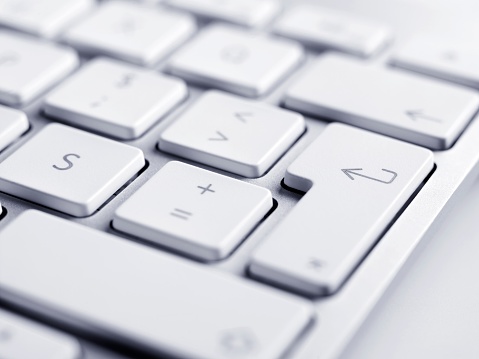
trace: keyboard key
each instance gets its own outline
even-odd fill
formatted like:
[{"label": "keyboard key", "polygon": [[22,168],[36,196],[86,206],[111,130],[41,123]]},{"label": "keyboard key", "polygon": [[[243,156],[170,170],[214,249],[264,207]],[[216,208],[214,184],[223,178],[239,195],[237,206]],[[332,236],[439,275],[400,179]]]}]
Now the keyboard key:
[{"label": "keyboard key", "polygon": [[205,17],[210,19],[221,20],[249,27],[260,27],[271,21],[274,16],[280,11],[280,3],[276,0],[168,0],[168,4],[177,8],[195,13],[197,15]]},{"label": "keyboard key", "polygon": [[307,192],[293,210],[279,225],[254,254],[250,270],[253,275],[310,295],[323,295],[335,292],[380,237],[399,211],[433,168],[433,154],[426,149],[341,124],[333,124],[328,126],[312,145],[304,151],[288,169],[284,181],[287,186]]},{"label": "keyboard key", "polygon": [[430,79],[418,77],[408,73],[373,66],[351,59],[337,55],[328,55],[319,59],[300,80],[289,89],[286,95],[285,104],[288,108],[313,115],[325,117],[374,131],[437,150],[447,149],[452,145],[479,108],[479,97],[474,91]]},{"label": "keyboard key", "polygon": [[388,27],[355,17],[337,10],[328,9],[313,5],[302,4],[287,11],[274,26],[274,31],[278,34],[300,41],[310,46],[335,50],[362,57],[369,57],[385,47],[392,40],[392,34]]},{"label": "keyboard key", "polygon": [[113,223],[114,229],[157,243],[202,260],[219,260],[229,255],[264,217],[273,206],[272,196],[269,190],[179,162],[170,162],[165,166],[146,184],[129,199],[116,211]]},{"label": "keyboard key", "polygon": [[262,95],[267,92],[297,66],[303,57],[303,50],[298,44],[284,40],[274,39],[260,33],[256,33],[225,25],[213,25],[201,32],[197,37],[184,47],[171,58],[168,65],[168,70],[173,74],[194,82],[223,89],[246,96],[254,97]]},{"label": "keyboard key", "polygon": [[24,36],[4,31],[3,30],[0,34],[0,102],[10,105],[22,105],[30,101],[44,92],[63,78],[77,67],[79,63],[76,53],[70,49],[56,45],[47,43]]},{"label": "keyboard key", "polygon": [[70,44],[83,52],[94,55],[101,54],[110,56],[137,64],[149,66],[154,65],[192,35],[196,26],[192,17],[188,15],[165,11],[149,6],[122,1],[104,3],[91,15],[68,30],[65,35],[65,40]]},{"label": "keyboard key", "polygon": [[0,309],[0,358],[5,359],[37,359],[41,358],[48,359],[79,359],[81,350],[77,341],[70,337],[47,328]]},{"label": "keyboard key", "polygon": [[[0,287],[40,305],[33,307],[45,315],[57,315],[55,319],[73,318],[71,322],[102,336],[151,351],[161,357],[224,359],[278,359],[311,320],[312,308],[309,302],[257,285],[244,279],[212,271],[203,265],[187,261],[138,244],[36,211],[27,211],[3,231],[0,237]],[[0,297],[5,297],[5,291],[0,291]],[[184,339],[187,331],[189,340]],[[28,267],[24,263],[28,257]]]},{"label": "keyboard key", "polygon": [[305,130],[304,120],[301,115],[262,103],[243,99],[216,91],[211,91],[206,93],[161,134],[159,145],[159,149],[183,157],[247,177],[261,177],[297,139]]},{"label": "keyboard key", "polygon": [[74,216],[80,217],[90,215],[141,169],[145,163],[142,153],[139,149],[59,124],[50,124],[0,164],[0,191],[26,199]]},{"label": "keyboard key", "polygon": [[479,48],[474,39],[468,38],[458,38],[450,39],[435,35],[429,34],[416,35],[394,54],[390,62],[392,65],[463,85],[479,89],[479,70],[477,66],[479,62]]},{"label": "keyboard key", "polygon": [[27,131],[29,127],[29,123],[27,117],[23,112],[6,107],[0,105],[0,150],[2,150]]},{"label": "keyboard key", "polygon": [[72,23],[72,22],[92,9],[95,2],[92,0],[0,0],[0,25],[36,35],[49,38],[57,36],[61,30]]},{"label": "keyboard key", "polygon": [[89,63],[79,72],[65,82],[47,97],[44,106],[46,114],[63,120],[69,123],[122,139],[135,139],[143,134],[161,118],[183,100],[188,94],[187,88],[183,81],[163,76],[156,73],[112,60],[104,59],[97,59]]}]

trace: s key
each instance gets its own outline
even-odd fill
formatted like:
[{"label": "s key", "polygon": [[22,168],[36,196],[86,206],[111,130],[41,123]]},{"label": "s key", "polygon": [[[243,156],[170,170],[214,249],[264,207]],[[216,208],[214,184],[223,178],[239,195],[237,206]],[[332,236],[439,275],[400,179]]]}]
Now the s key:
[{"label": "s key", "polygon": [[20,197],[77,217],[88,216],[96,210],[125,183],[131,178],[144,166],[145,162],[142,151],[136,148],[59,124],[50,124],[23,146],[0,164],[0,191]]}]

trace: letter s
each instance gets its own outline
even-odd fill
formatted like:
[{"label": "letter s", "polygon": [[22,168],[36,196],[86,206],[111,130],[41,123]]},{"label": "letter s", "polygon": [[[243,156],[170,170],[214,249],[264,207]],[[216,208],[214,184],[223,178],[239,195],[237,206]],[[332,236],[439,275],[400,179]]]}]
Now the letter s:
[{"label": "letter s", "polygon": [[67,158],[69,157],[73,157],[80,158],[80,156],[76,154],[67,154],[63,156],[63,160],[68,164],[66,167],[59,167],[55,165],[51,166],[54,168],[58,170],[68,170],[73,167],[73,163]]}]

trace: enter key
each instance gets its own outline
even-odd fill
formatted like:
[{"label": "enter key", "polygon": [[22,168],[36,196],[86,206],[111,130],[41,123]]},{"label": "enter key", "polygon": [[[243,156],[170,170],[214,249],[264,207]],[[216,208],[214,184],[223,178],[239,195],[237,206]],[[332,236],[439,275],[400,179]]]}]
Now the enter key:
[{"label": "enter key", "polygon": [[312,145],[305,150],[288,169],[284,180],[286,185],[306,193],[297,205],[254,254],[249,270],[253,276],[305,294],[317,296],[334,293],[338,289],[381,236],[414,193],[432,170],[434,165],[433,153],[429,150],[380,135],[341,124],[330,124]]}]

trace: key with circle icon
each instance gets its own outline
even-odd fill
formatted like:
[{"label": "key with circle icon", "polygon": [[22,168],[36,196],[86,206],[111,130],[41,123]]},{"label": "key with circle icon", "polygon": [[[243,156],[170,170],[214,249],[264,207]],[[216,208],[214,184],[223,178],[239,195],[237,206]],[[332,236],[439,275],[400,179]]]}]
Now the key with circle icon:
[{"label": "key with circle icon", "polygon": [[189,43],[172,56],[167,66],[169,72],[190,81],[226,90],[249,97],[258,97],[268,92],[291,72],[303,60],[303,51],[301,46],[294,42],[287,40],[269,37],[261,34],[226,25],[213,25],[207,28]]}]

